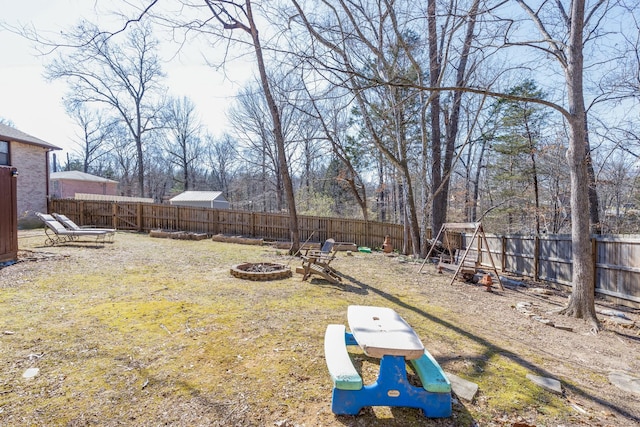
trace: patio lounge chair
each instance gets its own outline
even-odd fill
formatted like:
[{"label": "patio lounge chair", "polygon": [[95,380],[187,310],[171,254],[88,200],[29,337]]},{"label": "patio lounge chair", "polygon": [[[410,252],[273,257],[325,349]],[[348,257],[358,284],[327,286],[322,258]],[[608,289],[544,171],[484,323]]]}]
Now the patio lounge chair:
[{"label": "patio lounge chair", "polygon": [[70,230],[66,228],[52,216],[47,214],[37,213],[35,214],[44,222],[46,238],[45,243],[46,246],[51,246],[75,240],[82,236],[91,236],[96,238],[96,243],[100,241],[104,242],[109,232],[105,230]]},{"label": "patio lounge chair", "polygon": [[101,231],[106,231],[109,237],[111,238],[115,235],[116,229],[105,228],[83,227],[78,226],[78,225],[66,216],[62,214],[52,213],[52,216],[66,228],[70,230],[76,230],[80,231],[84,230]]},{"label": "patio lounge chair", "polygon": [[303,277],[303,281],[308,279],[313,274],[317,275],[334,284],[340,283],[342,280],[337,271],[329,265],[335,257],[335,253],[334,249],[335,241],[334,239],[327,239],[320,250],[308,250],[302,257]]}]

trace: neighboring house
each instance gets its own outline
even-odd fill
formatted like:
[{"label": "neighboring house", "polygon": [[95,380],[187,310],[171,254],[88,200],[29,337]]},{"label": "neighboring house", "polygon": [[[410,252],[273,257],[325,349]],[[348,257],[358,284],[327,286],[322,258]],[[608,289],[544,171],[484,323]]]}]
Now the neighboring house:
[{"label": "neighboring house", "polygon": [[[13,166],[17,170],[16,195],[17,203],[18,227],[41,223],[35,220],[34,212],[46,212],[49,193],[48,177],[49,173],[49,152],[62,149],[33,136],[27,134],[5,124],[0,124],[0,166]],[[5,196],[0,194],[0,198]]]},{"label": "neighboring house", "polygon": [[222,209],[230,209],[230,204],[224,197],[220,191],[186,191],[170,199],[169,202],[172,205],[199,207]]},{"label": "neighboring house", "polygon": [[61,172],[55,172],[50,174],[50,190],[52,198],[63,199],[75,199],[77,193],[86,194],[95,194],[100,195],[115,196],[117,193],[118,182],[113,180],[78,171],[65,171]]}]

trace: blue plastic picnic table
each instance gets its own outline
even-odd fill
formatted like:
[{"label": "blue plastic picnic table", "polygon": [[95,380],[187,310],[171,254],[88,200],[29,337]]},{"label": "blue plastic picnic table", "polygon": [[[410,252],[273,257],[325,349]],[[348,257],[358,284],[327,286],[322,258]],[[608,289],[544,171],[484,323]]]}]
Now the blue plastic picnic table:
[{"label": "blue plastic picnic table", "polygon": [[[383,307],[361,306],[349,306],[347,315],[351,334],[341,325],[330,325],[330,327],[341,327],[338,333],[345,331],[343,335],[342,348],[327,342],[329,334],[329,327],[325,339],[325,353],[327,357],[327,364],[339,365],[337,359],[342,360],[342,368],[345,368],[345,360],[329,353],[336,352],[346,355],[346,345],[359,345],[366,355],[381,359],[378,378],[373,384],[363,385],[361,378],[349,362],[346,370],[331,372],[335,384],[332,397],[332,411],[337,414],[355,415],[365,406],[400,406],[420,408],[427,417],[449,417],[451,413],[451,386],[440,366],[424,347],[420,339],[411,326],[392,309]],[[422,387],[416,387],[408,382],[406,367],[408,361],[421,379]]]}]

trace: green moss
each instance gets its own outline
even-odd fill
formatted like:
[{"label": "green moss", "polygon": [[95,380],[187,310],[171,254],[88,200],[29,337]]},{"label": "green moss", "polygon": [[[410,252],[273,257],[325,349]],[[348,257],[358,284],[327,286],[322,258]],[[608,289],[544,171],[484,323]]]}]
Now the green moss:
[{"label": "green moss", "polygon": [[488,351],[485,357],[480,359],[470,370],[467,374],[468,379],[479,384],[480,389],[494,411],[510,413],[517,413],[528,408],[535,408],[548,414],[555,416],[567,413],[568,409],[564,401],[561,397],[546,391],[526,378],[526,375],[532,373],[529,369],[511,359],[499,353]]}]

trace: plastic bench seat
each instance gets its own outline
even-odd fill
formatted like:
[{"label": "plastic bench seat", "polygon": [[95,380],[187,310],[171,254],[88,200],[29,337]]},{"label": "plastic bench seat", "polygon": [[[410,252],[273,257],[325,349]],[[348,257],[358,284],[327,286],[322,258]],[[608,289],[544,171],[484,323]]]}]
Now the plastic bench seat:
[{"label": "plastic bench seat", "polygon": [[451,385],[443,370],[437,362],[426,349],[424,353],[420,358],[411,360],[409,361],[421,380],[424,389],[429,392],[436,393],[451,393]]},{"label": "plastic bench seat", "polygon": [[327,326],[324,342],[325,356],[327,366],[335,388],[342,390],[360,390],[363,386],[363,382],[361,377],[356,370],[347,351],[347,347],[346,329],[344,325],[332,324]]}]

